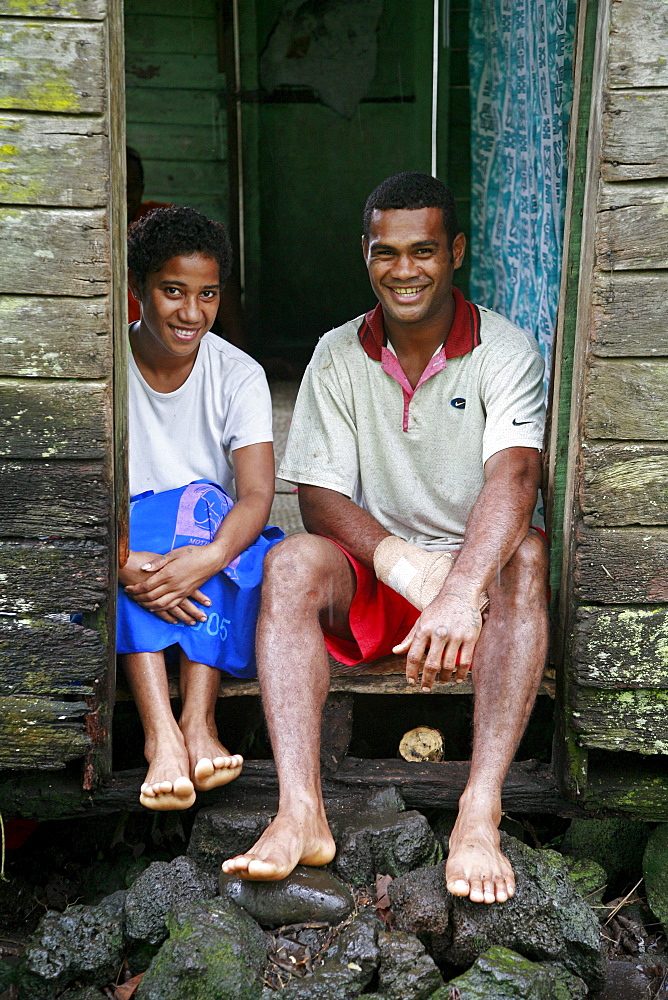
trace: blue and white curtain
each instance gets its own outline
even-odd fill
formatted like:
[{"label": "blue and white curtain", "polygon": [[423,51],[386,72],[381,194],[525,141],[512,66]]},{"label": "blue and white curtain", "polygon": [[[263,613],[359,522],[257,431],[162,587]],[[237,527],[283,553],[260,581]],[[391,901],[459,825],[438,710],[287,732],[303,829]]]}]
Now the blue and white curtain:
[{"label": "blue and white curtain", "polygon": [[559,294],[566,175],[565,160],[567,130],[572,94],[572,58],[575,0],[471,0],[469,20],[469,58],[471,97],[472,169],[471,212],[471,299],[496,310],[536,337],[549,368]]}]

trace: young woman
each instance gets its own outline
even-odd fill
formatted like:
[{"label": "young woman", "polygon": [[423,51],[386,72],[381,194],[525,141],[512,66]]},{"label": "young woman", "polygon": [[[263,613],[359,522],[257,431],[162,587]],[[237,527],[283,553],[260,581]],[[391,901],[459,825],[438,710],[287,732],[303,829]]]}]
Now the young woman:
[{"label": "young woman", "polygon": [[[258,584],[264,551],[282,536],[276,528],[263,533],[273,497],[274,479],[270,394],[262,368],[241,350],[208,332],[216,316],[221,289],[231,270],[231,249],[224,227],[190,208],[158,208],[131,226],[128,247],[129,285],[141,308],[141,319],[130,326],[129,419],[129,471],[131,504],[129,561],[120,570],[118,649],[145,731],[145,754],[149,767],[139,800],[151,809],[185,809],[194,803],[196,792],[226,783],[239,775],[243,760],[219,743],[214,717],[221,668],[240,675],[253,675],[252,648],[257,589],[239,598],[238,585],[246,569]],[[178,722],[172,715],[163,649],[179,643],[181,712]]]}]

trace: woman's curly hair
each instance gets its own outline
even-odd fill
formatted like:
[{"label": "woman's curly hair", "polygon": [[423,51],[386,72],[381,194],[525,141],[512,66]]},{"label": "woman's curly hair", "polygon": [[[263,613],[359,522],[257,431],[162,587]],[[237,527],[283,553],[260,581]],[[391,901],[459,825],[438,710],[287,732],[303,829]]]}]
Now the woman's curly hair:
[{"label": "woman's curly hair", "polygon": [[197,254],[216,261],[219,266],[219,281],[222,286],[229,276],[232,268],[232,248],[224,225],[189,207],[170,206],[153,210],[130,226],[128,232],[128,266],[143,288],[148,274],[160,270],[166,261],[176,256],[192,256]]}]

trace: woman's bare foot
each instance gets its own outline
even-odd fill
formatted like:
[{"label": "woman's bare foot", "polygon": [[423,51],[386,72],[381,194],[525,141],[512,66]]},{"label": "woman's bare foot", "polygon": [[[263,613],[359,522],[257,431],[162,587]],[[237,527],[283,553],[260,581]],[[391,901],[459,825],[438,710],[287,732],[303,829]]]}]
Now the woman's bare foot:
[{"label": "woman's bare foot", "polygon": [[288,876],[299,863],[309,866],[321,866],[330,862],[335,855],[336,847],[323,810],[315,807],[311,810],[294,813],[287,809],[281,810],[250,851],[223,862],[222,869],[226,874],[238,874],[242,879],[251,880],[278,881]]},{"label": "woman's bare foot", "polygon": [[477,807],[462,805],[450,838],[449,854],[446,865],[446,882],[448,890],[454,895],[470,898],[474,902],[504,902],[515,894],[515,881],[512,868],[500,849],[498,822],[494,821],[494,814],[478,803]]},{"label": "woman's bare foot", "polygon": [[199,791],[205,791],[226,784],[239,776],[243,765],[243,757],[238,754],[232,755],[218,740],[214,733],[204,726],[182,727],[183,734],[189,760],[190,771],[194,788]]},{"label": "woman's bare foot", "polygon": [[147,808],[160,811],[167,810],[183,810],[193,805],[196,797],[194,785],[188,776],[188,756],[181,735],[178,732],[145,746],[145,755],[149,763],[146,779],[140,789],[140,802]]}]

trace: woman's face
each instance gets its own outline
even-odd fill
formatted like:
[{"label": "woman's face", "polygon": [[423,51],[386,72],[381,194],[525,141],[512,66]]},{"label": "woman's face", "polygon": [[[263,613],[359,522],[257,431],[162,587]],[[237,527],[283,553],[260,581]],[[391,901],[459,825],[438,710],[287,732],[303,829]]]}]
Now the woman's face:
[{"label": "woman's face", "polygon": [[144,288],[140,289],[131,274],[130,283],[132,292],[141,302],[141,323],[140,332],[152,339],[153,346],[173,357],[186,357],[195,351],[205,333],[211,328],[217,313],[220,296],[219,270],[218,261],[196,254],[192,256],[176,256],[166,261],[159,271],[148,273]]}]

